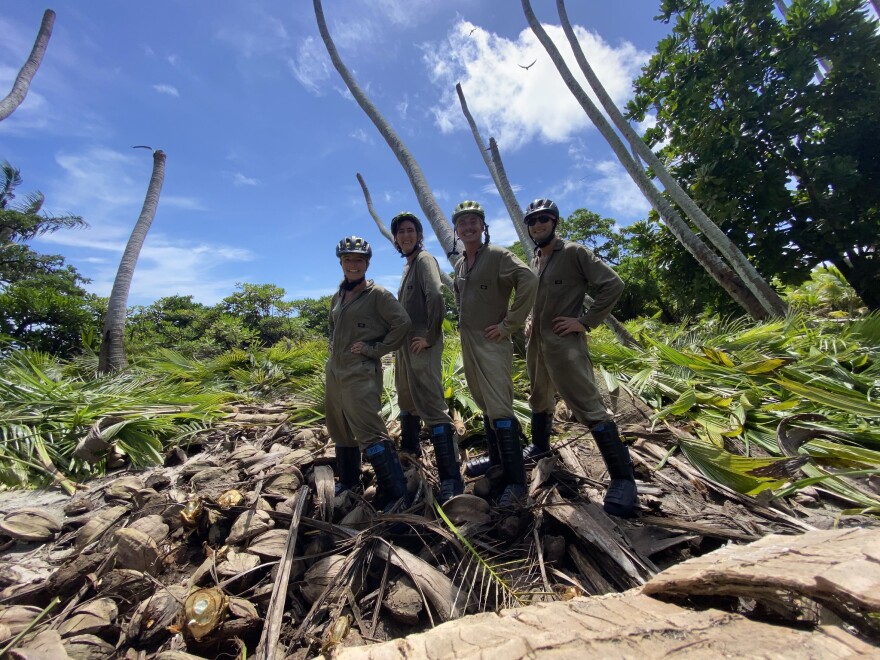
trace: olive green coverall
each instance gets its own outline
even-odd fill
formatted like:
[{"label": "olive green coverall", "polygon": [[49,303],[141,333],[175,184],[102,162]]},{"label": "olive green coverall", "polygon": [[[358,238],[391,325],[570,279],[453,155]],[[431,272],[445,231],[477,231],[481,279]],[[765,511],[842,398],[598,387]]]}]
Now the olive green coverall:
[{"label": "olive green coverall", "polygon": [[[452,423],[444,397],[441,360],[443,349],[442,323],[445,316],[445,310],[439,266],[436,259],[423,249],[419,249],[412,262],[405,267],[398,294],[398,299],[410,317],[412,325],[406,340],[397,351],[395,376],[399,407],[402,411],[416,414],[430,426]],[[413,354],[410,349],[410,341],[415,337],[424,337],[430,346],[417,354]]]},{"label": "olive green coverall", "polygon": [[[471,395],[489,420],[514,419],[512,372],[513,344],[510,336],[522,327],[533,305],[537,287],[537,278],[525,264],[509,250],[489,243],[479,247],[472,269],[468,270],[465,257],[456,264],[454,286],[459,312],[459,326],[465,375]],[[486,327],[497,323],[503,340],[498,342],[485,338]],[[515,290],[514,300],[510,303],[510,294]]]},{"label": "olive green coverall", "polygon": [[[380,357],[397,349],[405,339],[411,323],[405,310],[389,291],[369,280],[364,290],[354,299],[344,304],[341,292],[337,292],[331,300],[330,317],[330,356],[326,364],[325,410],[327,427],[333,441],[343,447],[358,447],[363,451],[375,442],[388,437],[386,426],[381,416],[382,370]],[[351,353],[351,346],[360,340],[366,344],[360,354]]]},{"label": "olive green coverall", "polygon": [[[548,412],[552,416],[555,410],[555,392],[559,393],[578,421],[588,425],[611,419],[596,385],[587,343],[582,332],[559,336],[553,332],[553,319],[560,316],[577,318],[588,331],[600,325],[608,315],[623,292],[624,283],[612,269],[582,245],[558,239],[550,255],[536,255],[531,268],[538,276],[538,289],[532,314],[531,331],[527,348],[527,368],[531,384],[530,407],[534,413]],[[584,313],[584,298],[589,289],[595,294],[592,306]]]}]

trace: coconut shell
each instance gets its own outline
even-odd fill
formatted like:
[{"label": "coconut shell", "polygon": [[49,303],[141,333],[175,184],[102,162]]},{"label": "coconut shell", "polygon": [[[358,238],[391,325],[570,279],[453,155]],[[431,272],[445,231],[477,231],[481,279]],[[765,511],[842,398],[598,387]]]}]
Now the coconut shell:
[{"label": "coconut shell", "polygon": [[162,542],[168,535],[170,531],[170,527],[166,524],[161,516],[157,515],[149,515],[133,521],[127,529],[133,529],[144,533],[154,540],[157,544]]},{"label": "coconut shell", "polygon": [[228,460],[239,464],[253,456],[262,450],[254,445],[246,443],[236,448],[236,449],[228,455]]},{"label": "coconut shell", "polygon": [[220,508],[225,510],[234,507],[243,505],[245,500],[244,494],[237,490],[233,489],[225,492],[217,498],[217,503]]},{"label": "coconut shell", "polygon": [[13,605],[0,610],[0,625],[6,626],[11,632],[12,636],[16,635],[30,625],[41,612],[41,608],[31,606],[19,605]]},{"label": "coconut shell", "polygon": [[444,512],[454,524],[458,525],[468,522],[480,524],[484,524],[489,522],[491,518],[491,510],[489,504],[483,499],[474,495],[462,494],[449,499],[442,507]]},{"label": "coconut shell", "polygon": [[62,524],[61,520],[53,513],[44,509],[26,508],[7,514],[0,522],[0,532],[20,541],[31,542],[44,542],[52,539],[61,530]]},{"label": "coconut shell", "polygon": [[264,489],[267,494],[286,498],[296,493],[301,487],[303,483],[303,477],[299,470],[294,466],[284,466],[287,470],[286,472],[273,476],[266,480]]},{"label": "coconut shell", "polygon": [[267,511],[260,510],[244,512],[238,517],[233,525],[227,538],[227,543],[232,545],[239,544],[264,532],[274,527],[274,522]]},{"label": "coconut shell", "polygon": [[104,535],[120,518],[128,512],[128,508],[124,506],[115,506],[99,512],[84,525],[78,532],[75,544],[78,550],[81,550]]},{"label": "coconut shell", "polygon": [[120,602],[133,605],[155,591],[156,586],[154,581],[141,572],[129,569],[114,569],[107,573],[98,583],[98,590],[101,595]]},{"label": "coconut shell", "polygon": [[117,545],[116,567],[130,569],[154,575],[160,573],[161,565],[159,551],[156,541],[147,534],[137,529],[129,527],[117,530],[115,534]]},{"label": "coconut shell", "polygon": [[294,449],[282,458],[281,463],[286,464],[295,465],[299,467],[304,467],[314,462],[314,456],[311,451],[304,449]]},{"label": "coconut shell", "polygon": [[231,616],[242,619],[251,620],[255,620],[260,619],[260,615],[256,607],[249,601],[245,599],[231,596],[228,600],[228,609]]},{"label": "coconut shell", "polygon": [[303,579],[305,583],[302,587],[302,591],[303,595],[309,603],[314,603],[334,580],[346,561],[345,555],[330,555],[315,562],[306,572]]},{"label": "coconut shell", "polygon": [[144,481],[142,479],[132,476],[126,476],[115,480],[106,487],[105,494],[105,500],[119,499],[127,501],[133,501],[138,491],[146,488]]},{"label": "coconut shell", "polygon": [[62,637],[69,637],[77,635],[94,634],[100,634],[113,628],[118,614],[118,608],[115,602],[109,598],[99,598],[77,607],[71,612],[70,616],[61,623],[58,630]]},{"label": "coconut shell", "polygon": [[168,628],[177,620],[187,596],[187,588],[181,585],[174,585],[169,587],[158,590],[140,603],[131,617],[126,631],[127,637],[141,645],[159,643],[172,635]]},{"label": "coconut shell", "polygon": [[116,650],[115,646],[94,635],[87,634],[85,635],[79,635],[63,640],[63,646],[69,657],[73,660],[108,660],[116,656]]},{"label": "coconut shell", "polygon": [[269,560],[280,559],[285,552],[289,530],[283,529],[271,529],[253,538],[248,545],[248,552]]},{"label": "coconut shell", "polygon": [[8,657],[14,660],[68,660],[69,658],[62,643],[61,637],[57,631],[53,630],[43,630],[27,642],[26,646],[22,646],[12,649],[8,653]]},{"label": "coconut shell", "polygon": [[261,564],[260,558],[254,554],[246,552],[236,552],[232,549],[227,556],[226,560],[220,563],[217,567],[218,574],[224,577],[231,577],[239,575],[257,567]]}]

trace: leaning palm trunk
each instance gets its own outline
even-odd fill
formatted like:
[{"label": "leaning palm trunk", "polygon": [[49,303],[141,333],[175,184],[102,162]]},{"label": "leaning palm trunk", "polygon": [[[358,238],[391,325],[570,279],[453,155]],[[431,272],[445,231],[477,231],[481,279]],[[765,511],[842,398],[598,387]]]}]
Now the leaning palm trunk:
[{"label": "leaning palm trunk", "polygon": [[125,350],[124,339],[128,295],[139,255],[156,212],[164,177],[166,155],[162,150],[156,150],[153,154],[154,165],[151,178],[141,212],[125,249],[112,289],[105,318],[99,357],[99,369],[103,374],[124,369],[128,364]]},{"label": "leaning palm trunk", "polygon": [[412,154],[401,139],[362,90],[341,59],[327,28],[323,12],[321,0],[313,0],[314,7],[318,28],[334,66],[357,102],[374,124],[401,164],[408,176],[421,208],[432,227],[439,242],[453,267],[457,258],[451,255],[454,248],[454,235],[452,227],[433,195],[421,169]]},{"label": "leaning palm trunk", "polygon": [[610,118],[638,156],[644,160],[663,184],[667,193],[738,274],[769,315],[783,317],[787,312],[787,307],[775,290],[767,283],[741,251],[730,239],[701,209],[671,175],[663,163],[626,120],[606,91],[587,60],[568,18],[563,0],[556,0],[557,8],[562,26],[578,63],[588,82]]},{"label": "leaning palm trunk", "polygon": [[[375,210],[368,188],[361,174],[357,173],[356,175],[362,189],[369,212],[381,234],[394,246],[394,238],[391,232],[384,223]],[[442,284],[453,291],[453,282],[446,272],[440,269],[440,276]]]},{"label": "leaning palm trunk", "polygon": [[31,81],[38,69],[47,48],[52,32],[56,13],[48,8],[44,13],[40,28],[30,55],[17,76],[10,92],[0,103],[0,121],[4,120],[13,113],[24,100],[28,92]]},{"label": "leaning palm trunk", "polygon": [[528,0],[521,0],[523,9],[531,28],[551,58],[564,81],[593,123],[609,144],[619,160],[648,201],[659,214],[675,237],[722,288],[753,318],[764,319],[768,313],[740,277],[723,262],[720,257],[698,238],[630,155],[622,141],[567,68],[560,53],[535,16]]},{"label": "leaning palm trunk", "polygon": [[494,159],[490,159],[488,151],[482,139],[475,121],[468,108],[466,100],[460,83],[456,83],[456,88],[463,113],[470,127],[478,149],[502,199],[507,209],[523,250],[529,262],[532,260],[534,251],[532,246],[532,242],[523,222],[523,212],[517,201],[502,166],[500,167],[500,153],[496,160],[494,156],[498,153],[494,138],[490,138],[490,142],[494,147],[492,154]]}]

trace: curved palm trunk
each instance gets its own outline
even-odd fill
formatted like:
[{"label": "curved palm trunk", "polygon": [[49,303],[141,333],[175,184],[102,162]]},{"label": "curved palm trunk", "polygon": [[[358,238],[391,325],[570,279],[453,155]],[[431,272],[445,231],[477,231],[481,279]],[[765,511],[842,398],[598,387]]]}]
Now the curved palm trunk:
[{"label": "curved palm trunk", "polygon": [[556,4],[562,26],[577,61],[588,82],[608,115],[618,129],[630,144],[634,152],[646,162],[661,182],[672,199],[740,276],[768,314],[775,316],[784,316],[787,312],[787,307],[775,290],[767,283],[741,251],[717,225],[705,214],[668,171],[664,164],[641,138],[623,116],[606,91],[587,60],[568,18],[563,0],[557,0]]},{"label": "curved palm trunk", "polygon": [[504,171],[494,138],[490,138],[490,145],[492,145],[492,159],[490,159],[488,151],[481,137],[477,126],[470,112],[460,83],[456,83],[456,88],[462,111],[470,127],[478,149],[502,199],[507,209],[528,262],[532,260],[534,252],[531,239],[523,223],[523,212],[517,201]]},{"label": "curved palm trunk", "polygon": [[[380,232],[393,246],[394,242],[393,236],[390,231],[378,215],[374,208],[368,188],[361,174],[357,173],[356,175],[362,189],[367,207],[370,214],[377,226]],[[446,272],[440,269],[440,277],[442,282],[450,291],[453,290],[453,282]]]},{"label": "curved palm trunk", "polygon": [[153,154],[154,161],[152,174],[142,209],[123,254],[110,296],[103,329],[99,358],[99,369],[103,374],[124,369],[128,364],[125,350],[124,337],[127,309],[127,301],[134,272],[139,255],[155,215],[164,178],[166,154],[162,151],[157,149]]},{"label": "curved palm trunk", "polygon": [[0,103],[0,121],[4,120],[13,113],[24,100],[28,92],[31,81],[38,69],[47,48],[52,31],[56,14],[51,9],[47,9],[44,13],[40,28],[30,55],[18,74],[10,92]]},{"label": "curved palm trunk", "polygon": [[451,264],[454,265],[458,258],[451,255],[454,244],[454,235],[452,226],[435,199],[421,169],[412,154],[401,139],[362,90],[341,59],[327,28],[322,6],[321,0],[313,0],[314,9],[320,34],[333,64],[357,102],[374,124],[403,167],[409,178],[414,192],[422,210],[432,227]]},{"label": "curved palm trunk", "polygon": [[720,257],[698,238],[629,154],[626,147],[610,125],[572,75],[555,45],[543,29],[531,8],[529,0],[521,0],[523,10],[531,28],[551,58],[564,81],[593,123],[609,144],[619,160],[648,201],[659,214],[675,237],[722,288],[752,317],[758,319],[766,318],[768,313],[740,277],[723,262]]}]

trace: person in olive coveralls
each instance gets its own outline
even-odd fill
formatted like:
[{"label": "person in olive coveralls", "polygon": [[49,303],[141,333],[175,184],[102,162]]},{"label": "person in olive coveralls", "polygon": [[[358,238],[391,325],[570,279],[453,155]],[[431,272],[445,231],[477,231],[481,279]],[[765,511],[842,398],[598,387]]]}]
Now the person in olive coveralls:
[{"label": "person in olive coveralls", "polygon": [[344,279],[330,303],[329,328],[330,356],[326,364],[325,412],[328,431],[335,444],[338,477],[337,494],[358,487],[360,479],[361,451],[365,453],[375,472],[377,483],[376,508],[391,511],[402,501],[408,505],[406,480],[400,462],[381,415],[382,371],[380,357],[397,349],[405,339],[411,324],[407,313],[391,293],[364,278],[373,250],[363,238],[352,236],[341,239],[335,250],[343,271]]},{"label": "person in olive coveralls", "polygon": [[420,220],[413,213],[403,212],[392,218],[391,227],[395,247],[406,260],[398,294],[398,298],[413,323],[406,342],[397,350],[395,376],[401,424],[401,449],[417,456],[421,454],[419,439],[422,418],[430,429],[440,481],[438,501],[442,504],[452,497],[461,494],[464,488],[453,425],[444,397],[441,359],[443,351],[442,323],[445,316],[445,310],[439,266],[436,259],[423,249],[423,228]]},{"label": "person in olive coveralls", "polygon": [[[519,425],[514,415],[512,373],[513,344],[510,337],[522,327],[533,304],[538,280],[527,266],[510,251],[498,246],[490,245],[484,210],[476,201],[464,201],[455,208],[452,217],[455,233],[464,246],[464,256],[456,263],[454,285],[459,311],[459,324],[464,372],[472,396],[483,412],[490,456],[494,465],[501,463],[506,487],[498,503],[501,507],[514,505],[525,493],[525,466],[519,439]],[[511,303],[511,291],[516,291]]]},{"label": "person in olive coveralls", "polygon": [[[525,450],[525,455],[548,452],[557,391],[577,420],[589,427],[607,467],[611,481],[604,500],[604,509],[610,514],[624,517],[631,516],[637,501],[637,492],[629,451],[620,439],[617,427],[605,406],[596,385],[585,334],[602,323],[611,311],[624,290],[624,283],[614,271],[583,245],[561,239],[554,234],[560,217],[557,205],[549,199],[537,199],[528,206],[523,219],[536,248],[531,270],[538,276],[538,291],[530,321],[525,328],[528,336],[527,367],[532,389],[529,400],[532,411],[532,445]],[[584,297],[590,291],[595,301],[584,313]]]}]

